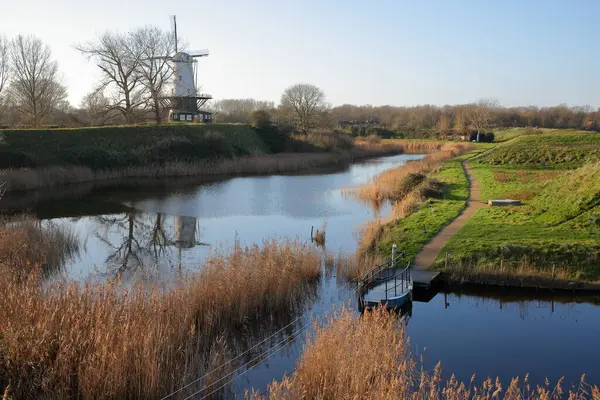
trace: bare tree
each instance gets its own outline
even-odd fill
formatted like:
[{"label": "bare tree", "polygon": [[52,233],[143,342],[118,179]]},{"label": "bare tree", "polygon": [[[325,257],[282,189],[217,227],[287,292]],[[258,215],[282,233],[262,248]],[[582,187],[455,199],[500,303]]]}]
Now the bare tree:
[{"label": "bare tree", "polygon": [[480,137],[481,131],[484,131],[490,128],[496,116],[495,112],[499,107],[499,102],[494,99],[480,99],[473,107],[470,114],[470,121],[473,128],[477,130],[477,142],[480,142]]},{"label": "bare tree", "polygon": [[9,42],[6,37],[0,34],[0,123],[1,123],[3,114],[8,106],[8,99],[3,95],[3,91],[8,81],[10,70],[10,65]]},{"label": "bare tree", "polygon": [[319,121],[323,120],[323,116],[330,110],[330,105],[326,100],[324,92],[319,88],[310,84],[297,84],[286,89],[283,94],[281,100],[281,106],[290,122],[294,124],[299,131],[306,135],[312,129],[318,125]]},{"label": "bare tree", "polygon": [[137,45],[133,35],[107,32],[100,36],[96,42],[91,42],[84,45],[78,45],[77,49],[89,58],[93,58],[102,72],[103,78],[97,90],[108,90],[112,92],[113,102],[108,109],[122,114],[128,124],[134,122],[137,110],[144,105],[143,93],[144,89],[139,72],[142,49]]},{"label": "bare tree", "polygon": [[66,88],[59,82],[58,63],[51,60],[51,51],[48,45],[44,45],[40,39],[34,36],[26,36],[18,35],[11,43],[12,78],[9,88],[10,94],[19,110],[23,114],[29,119],[31,125],[38,126],[53,112],[56,105],[67,97]]},{"label": "bare tree", "polygon": [[225,99],[214,102],[211,108],[215,114],[215,117],[218,122],[236,122],[247,123],[251,121],[251,112],[258,110],[269,110],[274,108],[275,106],[274,102],[268,101],[262,101],[249,98],[247,99]]},{"label": "bare tree", "polygon": [[169,58],[173,56],[175,52],[175,39],[173,35],[156,27],[144,27],[134,32],[133,36],[136,48],[139,49],[140,59],[137,68],[141,83],[145,88],[148,99],[148,103],[154,114],[155,119],[157,123],[161,122],[163,115],[160,98],[164,93],[165,85],[173,74],[173,69],[169,64]]},{"label": "bare tree", "polygon": [[90,125],[104,125],[112,119],[110,112],[111,105],[109,99],[104,94],[102,90],[94,90],[83,97],[80,106],[80,110],[83,111],[84,117]]}]

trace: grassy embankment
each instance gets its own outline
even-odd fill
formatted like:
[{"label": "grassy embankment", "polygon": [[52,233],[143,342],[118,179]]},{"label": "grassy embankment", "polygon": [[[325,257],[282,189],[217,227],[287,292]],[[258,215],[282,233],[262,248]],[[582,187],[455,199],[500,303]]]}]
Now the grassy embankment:
[{"label": "grassy embankment", "polygon": [[240,124],[215,124],[211,125],[167,124],[158,126],[129,126],[65,129],[29,130],[0,130],[0,182],[7,181],[6,190],[11,191],[35,189],[73,183],[96,182],[137,178],[152,178],[226,175],[287,173],[331,165],[346,165],[354,160],[369,157],[401,153],[405,148],[394,141],[364,140],[354,142],[348,135],[330,133],[312,134],[307,137],[284,137],[273,128],[267,131]]},{"label": "grassy embankment", "polygon": [[40,274],[69,250],[69,237],[58,233],[49,236],[47,231],[34,224],[25,223],[18,226],[0,226],[0,350],[0,393],[7,387],[6,398],[161,398],[211,370],[209,375],[180,391],[175,398],[181,398],[198,391],[201,396],[217,387],[204,388],[237,366],[243,359],[214,370],[241,350],[235,345],[241,341],[244,349],[255,324],[262,324],[261,333],[280,316],[288,323],[307,299],[314,295],[320,272],[320,254],[314,247],[291,241],[267,241],[262,245],[249,248],[236,247],[231,254],[212,254],[199,274],[191,275],[167,292],[157,287],[140,286],[129,290],[121,286],[118,280],[100,284],[55,283],[51,286],[40,282]]},{"label": "grassy embankment", "polygon": [[478,211],[456,235],[452,237],[443,249],[434,267],[442,270],[446,251],[451,255],[450,268],[446,271],[450,281],[520,286],[566,288],[594,288],[599,286],[580,283],[599,283],[600,276],[600,135],[592,133],[562,133],[522,136],[498,146],[493,150],[470,162],[475,178],[479,181],[483,200],[506,198],[521,200],[523,205],[515,207],[487,207]]},{"label": "grassy embankment", "polygon": [[427,242],[464,209],[468,195],[468,182],[461,164],[462,160],[487,149],[490,145],[478,145],[437,142],[442,143],[438,151],[429,155],[421,161],[412,162],[377,176],[373,182],[353,190],[354,194],[366,201],[381,201],[386,200],[392,202],[392,216],[372,221],[363,228],[359,251],[360,255],[375,255],[388,256],[393,243],[397,243],[401,250],[406,250],[408,260],[413,260],[417,253]]},{"label": "grassy embankment", "polygon": [[315,337],[309,337],[308,342],[294,372],[279,382],[273,382],[269,387],[268,398],[277,400],[316,399],[390,399],[467,400],[471,399],[486,400],[496,399],[517,400],[599,399],[600,395],[598,387],[591,387],[582,380],[578,386],[564,388],[562,379],[553,386],[549,383],[544,386],[531,387],[526,376],[521,382],[517,377],[505,386],[498,380],[487,379],[479,386],[474,386],[474,379],[469,382],[461,382],[452,377],[448,380],[443,378],[440,363],[431,374],[423,371],[411,355],[409,342],[396,317],[381,308],[362,315],[359,320],[349,311],[343,310],[329,320],[327,325],[316,327]]}]

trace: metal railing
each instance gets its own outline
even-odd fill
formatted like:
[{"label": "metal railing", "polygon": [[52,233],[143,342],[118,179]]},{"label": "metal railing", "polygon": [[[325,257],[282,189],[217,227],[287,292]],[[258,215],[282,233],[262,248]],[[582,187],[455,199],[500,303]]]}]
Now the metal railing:
[{"label": "metal railing", "polygon": [[371,288],[380,283],[385,283],[385,299],[387,300],[391,295],[393,293],[395,297],[404,293],[412,287],[410,269],[410,262],[407,263],[405,267],[401,271],[397,271],[395,267],[398,263],[394,256],[391,259],[381,264],[376,266],[366,273],[359,282],[360,288],[359,292],[361,297]]},{"label": "metal railing", "polygon": [[[408,262],[406,267],[401,271],[395,271],[393,279],[387,279],[385,282],[385,300],[389,300],[393,292],[393,297],[397,297],[411,290],[412,288],[410,265],[410,262]],[[393,286],[388,287],[388,282],[390,286],[393,280]]]}]

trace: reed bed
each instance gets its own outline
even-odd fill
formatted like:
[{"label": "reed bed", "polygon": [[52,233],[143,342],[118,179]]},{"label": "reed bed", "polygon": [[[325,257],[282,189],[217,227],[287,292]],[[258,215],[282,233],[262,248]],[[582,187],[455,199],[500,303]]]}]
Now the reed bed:
[{"label": "reed bed", "polygon": [[394,203],[400,201],[411,192],[413,188],[421,183],[426,176],[439,170],[442,162],[449,160],[470,150],[470,145],[465,143],[448,143],[441,145],[436,142],[410,142],[404,145],[404,151],[416,153],[430,151],[432,148],[435,152],[431,153],[421,160],[409,162],[403,166],[383,172],[377,176],[370,182],[356,188],[345,189],[345,193],[353,195],[366,202],[381,204],[387,201]]},{"label": "reed bed", "polygon": [[[320,270],[320,254],[314,247],[294,241],[272,241],[264,241],[262,246],[242,247],[237,244],[231,253],[215,252],[209,257],[200,273],[185,278],[168,293],[155,286],[138,286],[130,290],[123,287],[118,279],[104,284],[61,284],[41,286],[35,272],[25,279],[20,279],[4,266],[0,286],[0,389],[10,385],[10,397],[23,398],[160,398],[230,358],[226,338],[254,321],[271,317],[280,313],[288,314],[302,305],[302,299],[318,281]],[[204,387],[227,371],[216,370],[204,379],[179,392],[178,396],[185,396]]]},{"label": "reed bed", "polygon": [[356,160],[392,154],[402,149],[382,150],[364,150],[357,148],[341,152],[303,153],[283,153],[267,155],[256,155],[231,159],[209,159],[200,162],[188,163],[179,162],[160,165],[156,164],[141,166],[133,166],[119,169],[103,170],[95,171],[87,167],[75,166],[53,166],[30,169],[10,169],[0,170],[0,181],[6,181],[6,191],[20,191],[44,188],[50,188],[70,184],[79,184],[93,182],[117,181],[133,178],[205,177],[245,175],[265,175],[281,173],[295,173],[316,168],[330,166],[344,166]]},{"label": "reed bed", "polygon": [[[279,382],[273,382],[269,387],[268,398],[276,400],[317,399],[378,399],[479,400],[497,399],[514,400],[555,400],[565,398],[582,400],[600,398],[600,389],[587,385],[582,378],[579,386],[564,391],[561,380],[554,386],[547,385],[534,387],[530,386],[527,375],[522,381],[515,377],[506,387],[498,380],[488,378],[478,385],[473,377],[470,382],[460,382],[453,376],[448,380],[444,380],[439,362],[432,373],[425,372],[411,355],[409,341],[396,315],[381,308],[364,314],[359,320],[351,311],[343,309],[331,317],[326,324],[315,327],[316,333],[309,338],[301,358],[293,374],[285,377]],[[262,397],[255,394],[256,399]]]},{"label": "reed bed", "polygon": [[27,217],[14,221],[6,220],[0,222],[0,267],[9,269],[15,274],[22,277],[28,275],[36,268],[41,268],[45,276],[59,270],[68,259],[79,254],[80,248],[80,241],[76,234],[69,229],[53,224],[43,224],[38,221]]},{"label": "reed bed", "polygon": [[246,175],[265,175],[281,173],[293,173],[328,166],[343,166],[360,159],[405,153],[419,153],[433,151],[447,146],[440,142],[419,142],[396,140],[390,140],[377,142],[358,140],[348,146],[327,152],[299,153],[283,153],[247,156],[230,159],[208,159],[194,163],[180,162],[171,162],[163,164],[153,164],[105,170],[93,170],[88,167],[72,165],[0,170],[0,182],[5,182],[5,191],[21,191],[93,182],[117,181],[133,178],[204,177]]}]

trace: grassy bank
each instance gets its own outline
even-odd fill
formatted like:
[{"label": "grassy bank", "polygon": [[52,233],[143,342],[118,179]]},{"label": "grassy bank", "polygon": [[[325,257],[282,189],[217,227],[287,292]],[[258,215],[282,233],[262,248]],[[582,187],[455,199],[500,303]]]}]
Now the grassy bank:
[{"label": "grassy bank", "polygon": [[[30,264],[27,252],[22,252],[19,260],[3,261],[0,266],[0,388],[11,387],[8,395],[15,398],[159,398],[183,387],[177,396],[185,396],[198,391],[202,396],[204,387],[238,365],[234,362],[223,368],[212,370],[231,358],[232,345],[241,330],[247,334],[251,325],[260,321],[273,321],[277,315],[292,315],[314,291],[309,289],[317,282],[320,271],[320,254],[314,247],[291,241],[266,241],[263,245],[244,248],[238,246],[229,254],[213,253],[199,274],[188,277],[166,293],[157,287],[140,286],[129,290],[121,286],[119,280],[101,284],[67,284],[41,285],[35,269],[25,277],[17,269]],[[12,230],[12,242],[22,241],[26,239],[19,230]],[[188,386],[183,386],[210,370],[210,374]],[[52,252],[48,247],[39,250]]]},{"label": "grassy bank", "polygon": [[189,162],[212,157],[222,157],[229,158],[242,155],[267,153],[268,149],[263,141],[254,129],[248,125],[220,124],[205,125],[193,124],[99,127],[66,129],[0,130],[0,168],[36,167],[74,165],[87,167],[93,169],[102,169],[170,162]]},{"label": "grassy bank", "polygon": [[[462,145],[451,150],[445,149],[437,153],[433,153],[420,162],[413,162],[389,172],[383,176],[383,188],[379,190],[374,189],[378,181],[358,189],[358,195],[365,199],[369,198],[369,194],[394,193],[386,198],[393,202],[393,211],[391,216],[368,223],[363,229],[359,252],[365,254],[387,256],[393,243],[397,243],[401,250],[406,250],[408,259],[412,260],[424,245],[464,209],[468,195],[468,182],[461,164],[462,160],[486,148],[482,146],[470,153],[460,156],[460,154],[468,151],[469,147]],[[388,182],[394,182],[386,189]]]},{"label": "grassy bank", "polygon": [[330,318],[327,325],[316,327],[316,333],[308,342],[294,372],[279,382],[273,382],[269,387],[268,399],[402,399],[489,400],[493,399],[520,400],[595,399],[600,398],[600,390],[596,387],[590,387],[583,382],[577,387],[563,391],[561,380],[554,386],[530,387],[526,377],[521,381],[517,378],[505,383],[487,378],[479,387],[472,382],[461,382],[453,378],[443,379],[441,364],[437,365],[432,373],[425,372],[411,355],[409,342],[402,326],[395,315],[390,314],[383,309],[377,309],[364,315],[359,319],[348,310],[343,310],[334,317]]},{"label": "grassy bank", "polygon": [[549,169],[578,167],[586,163],[600,161],[600,134],[591,132],[577,133],[559,131],[557,132],[517,136],[513,139],[498,145],[494,151],[487,154],[480,159],[481,163],[492,165],[500,165],[518,169],[522,167],[529,169],[540,168]]},{"label": "grassy bank", "polygon": [[[424,152],[433,146],[419,146],[412,142],[399,140],[354,141],[331,134],[310,135],[306,138],[290,138],[294,150],[311,151],[307,153],[298,152],[271,154],[260,154],[225,157],[202,158],[195,161],[170,161],[159,163],[135,164],[125,167],[97,169],[88,166],[75,164],[40,166],[33,168],[22,168],[0,169],[0,182],[6,182],[5,189],[10,192],[55,187],[71,184],[80,184],[94,182],[99,184],[123,181],[129,179],[162,179],[174,177],[221,177],[245,175],[266,175],[282,173],[295,173],[323,167],[337,166],[344,167],[352,162],[372,157],[414,152]],[[243,125],[230,125],[238,128]]]},{"label": "grassy bank", "polygon": [[[443,270],[445,253],[451,253],[450,267],[446,272],[450,280],[514,286],[560,288],[597,288],[600,281],[600,178],[600,162],[594,162],[594,154],[600,154],[600,145],[595,134],[578,135],[570,134],[544,135],[537,137],[542,140],[540,149],[549,146],[546,150],[524,156],[527,146],[521,154],[507,159],[507,147],[518,153],[522,139],[516,139],[486,154],[470,163],[474,175],[480,183],[483,201],[496,198],[514,198],[522,201],[523,205],[515,207],[486,207],[478,211],[457,234],[448,241],[434,267]],[[512,160],[508,165],[499,165],[494,163],[500,159]]]}]

